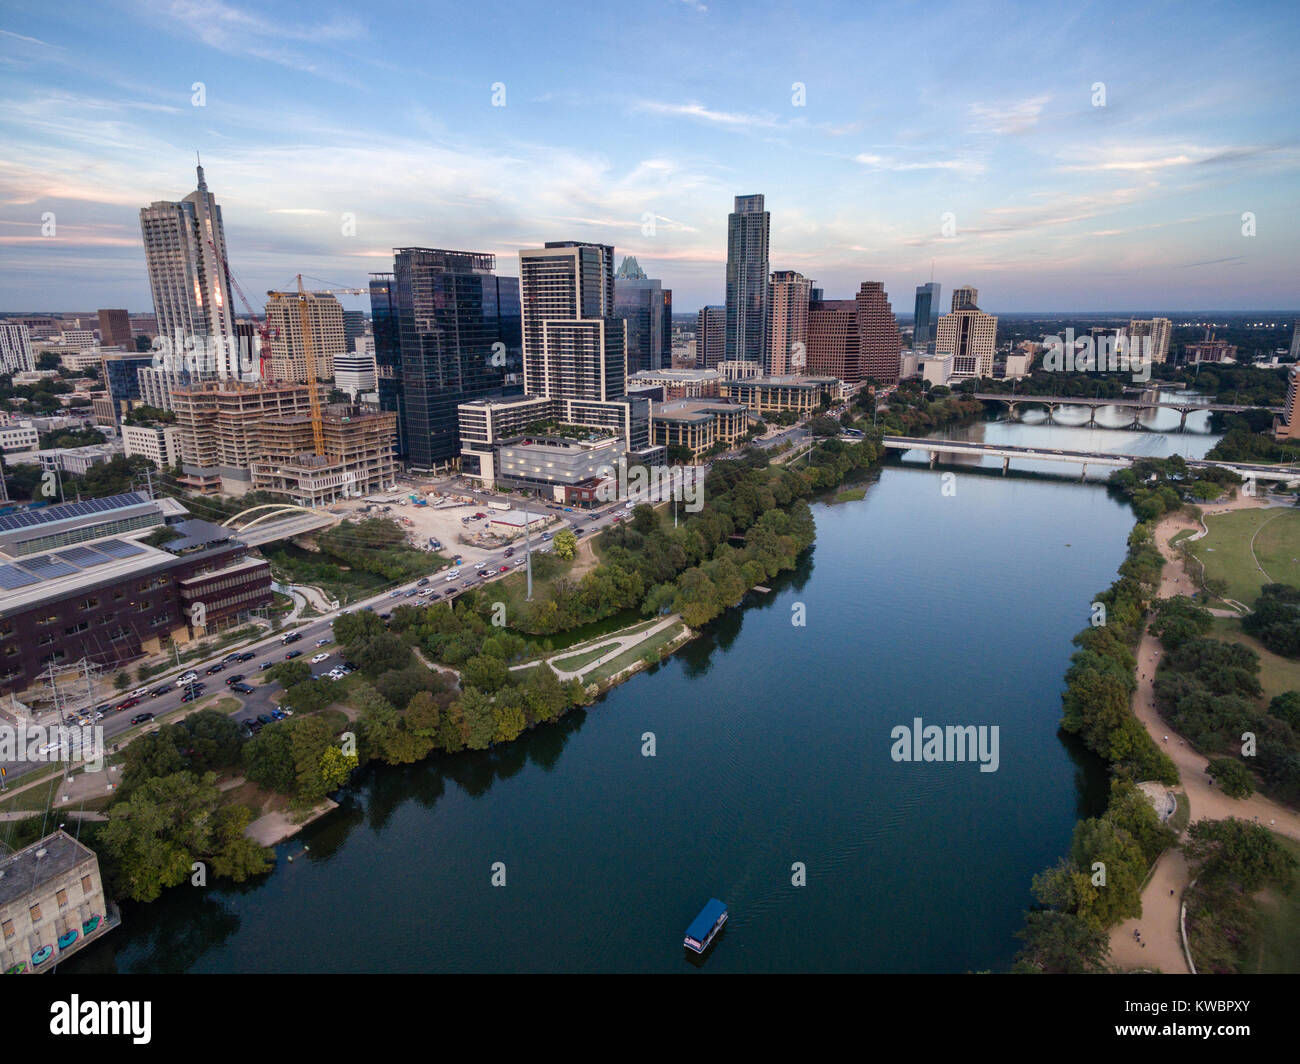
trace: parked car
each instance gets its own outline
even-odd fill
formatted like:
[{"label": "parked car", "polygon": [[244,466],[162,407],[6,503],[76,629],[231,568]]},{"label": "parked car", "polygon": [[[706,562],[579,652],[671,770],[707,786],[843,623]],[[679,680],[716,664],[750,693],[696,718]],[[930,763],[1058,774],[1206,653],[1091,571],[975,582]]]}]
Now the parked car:
[{"label": "parked car", "polygon": [[261,724],[265,725],[273,723],[276,718],[269,714],[264,713],[258,715],[257,719]]},{"label": "parked car", "polygon": [[282,720],[287,715],[285,711],[279,708],[277,708],[272,710],[270,715],[273,720]]},{"label": "parked car", "polygon": [[137,716],[131,717],[130,724],[137,725],[150,721],[154,719],[154,714],[147,712],[135,715]]},{"label": "parked car", "polygon": [[255,718],[250,718],[242,722],[255,736],[262,729],[263,725],[261,721]]},{"label": "parked car", "polygon": [[236,673],[226,679],[225,682],[227,686],[233,686],[241,681],[246,677],[241,673]]},{"label": "parked car", "polygon": [[285,660],[292,660],[302,655],[302,651],[295,650],[288,652],[285,656]]},{"label": "parked car", "polygon": [[265,671],[273,667],[275,662],[270,661],[259,664],[259,671]]},{"label": "parked car", "polygon": [[243,694],[249,694],[254,693],[254,688],[248,684],[242,683],[238,683],[231,685],[231,689],[236,692]]},{"label": "parked car", "polygon": [[318,664],[328,659],[330,655],[326,652],[322,652],[317,654],[310,659],[311,664]]}]

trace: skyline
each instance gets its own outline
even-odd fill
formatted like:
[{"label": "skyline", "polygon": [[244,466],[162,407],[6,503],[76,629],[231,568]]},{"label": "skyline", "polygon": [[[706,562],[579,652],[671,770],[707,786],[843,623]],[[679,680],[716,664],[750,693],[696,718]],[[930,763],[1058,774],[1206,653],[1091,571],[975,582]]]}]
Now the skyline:
[{"label": "skyline", "polygon": [[[437,22],[409,4],[359,18],[341,7],[271,18],[246,5],[143,1],[57,11],[13,3],[0,27],[0,128],[12,152],[0,164],[0,309],[12,312],[87,306],[152,311],[138,220],[140,207],[192,192],[197,150],[224,217],[232,272],[255,302],[296,273],[362,288],[369,273],[392,270],[394,247],[452,248],[496,254],[502,276],[518,276],[518,250],[557,240],[608,242],[673,291],[678,314],[724,302],[728,217],[735,197],[762,194],[771,216],[771,270],[799,270],[832,298],[850,298],[863,280],[882,281],[900,316],[908,316],[917,284],[975,285],[993,313],[1283,310],[1298,306],[1300,120],[1288,107],[1300,77],[1287,63],[1300,37],[1283,4],[1258,4],[1252,21],[1205,4],[1180,5],[1179,22],[1102,2],[1065,19],[1021,5],[935,5],[871,14],[822,3],[789,9],[667,2],[620,12],[585,12],[578,28],[516,3]],[[1101,23],[1111,32],[1075,41],[1072,29]],[[40,236],[43,212],[55,213],[57,237]],[[1242,236],[1243,212],[1254,213],[1255,236]],[[355,215],[355,236],[343,235],[343,213]],[[1105,83],[1105,107],[1093,106],[1096,82]],[[884,42],[864,64],[862,42]],[[961,48],[944,45],[959,25]]]}]

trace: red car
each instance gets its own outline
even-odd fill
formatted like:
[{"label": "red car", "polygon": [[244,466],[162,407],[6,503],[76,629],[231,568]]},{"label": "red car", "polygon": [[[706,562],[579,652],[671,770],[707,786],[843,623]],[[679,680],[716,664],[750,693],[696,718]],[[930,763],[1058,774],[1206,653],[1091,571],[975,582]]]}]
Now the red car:
[{"label": "red car", "polygon": [[128,698],[121,703],[116,707],[118,711],[129,709],[139,704],[140,699],[136,698]]},{"label": "red car", "polygon": [[497,572],[504,573],[509,572],[510,566],[506,565],[502,565]]}]

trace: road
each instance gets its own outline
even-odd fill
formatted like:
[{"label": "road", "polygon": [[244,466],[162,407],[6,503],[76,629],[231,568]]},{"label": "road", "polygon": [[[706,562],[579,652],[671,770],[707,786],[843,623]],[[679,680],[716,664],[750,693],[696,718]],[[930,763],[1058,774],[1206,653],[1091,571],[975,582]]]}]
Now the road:
[{"label": "road", "polygon": [[[283,691],[278,683],[264,680],[262,665],[284,661],[288,653],[300,650],[303,662],[322,652],[330,656],[324,661],[311,666],[314,677],[322,677],[343,660],[333,639],[332,623],[339,614],[365,609],[386,613],[397,604],[428,605],[452,600],[467,590],[480,588],[507,574],[500,571],[504,564],[510,572],[523,571],[525,545],[517,544],[510,559],[505,557],[505,547],[486,553],[482,570],[466,565],[457,578],[448,581],[446,572],[430,572],[422,589],[416,580],[305,622],[248,645],[201,662],[192,662],[151,679],[138,705],[106,713],[103,721],[105,750],[113,751],[115,742],[134,728],[130,719],[145,712],[158,718],[182,708],[184,691],[174,681],[192,670],[206,684],[200,698],[227,693],[241,701],[242,708],[232,716],[241,722],[269,712]],[[549,510],[582,538],[611,526],[624,503],[615,503],[589,510]],[[6,784],[11,789],[26,773],[47,767],[48,763],[2,762],[7,770]],[[239,674],[255,689],[250,695],[228,691],[225,681]],[[533,552],[550,551],[549,537],[560,529],[552,528],[544,540],[541,535],[531,537]],[[251,652],[252,658],[243,662],[225,659]],[[286,646],[284,637],[296,633],[300,638]],[[130,696],[120,695],[111,704],[118,705]],[[419,596],[419,590],[432,589],[431,595]],[[327,644],[317,649],[316,642],[327,639]],[[208,669],[219,666],[219,670],[209,676]]]}]

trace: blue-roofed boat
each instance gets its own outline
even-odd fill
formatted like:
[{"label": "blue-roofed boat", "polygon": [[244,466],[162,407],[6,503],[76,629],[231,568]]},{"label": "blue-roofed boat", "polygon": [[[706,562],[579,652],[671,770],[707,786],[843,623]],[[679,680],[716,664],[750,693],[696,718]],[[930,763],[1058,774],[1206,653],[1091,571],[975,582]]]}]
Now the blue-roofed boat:
[{"label": "blue-roofed boat", "polygon": [[687,929],[684,942],[685,948],[700,954],[704,953],[727,920],[728,916],[727,906],[715,898],[711,898]]}]

